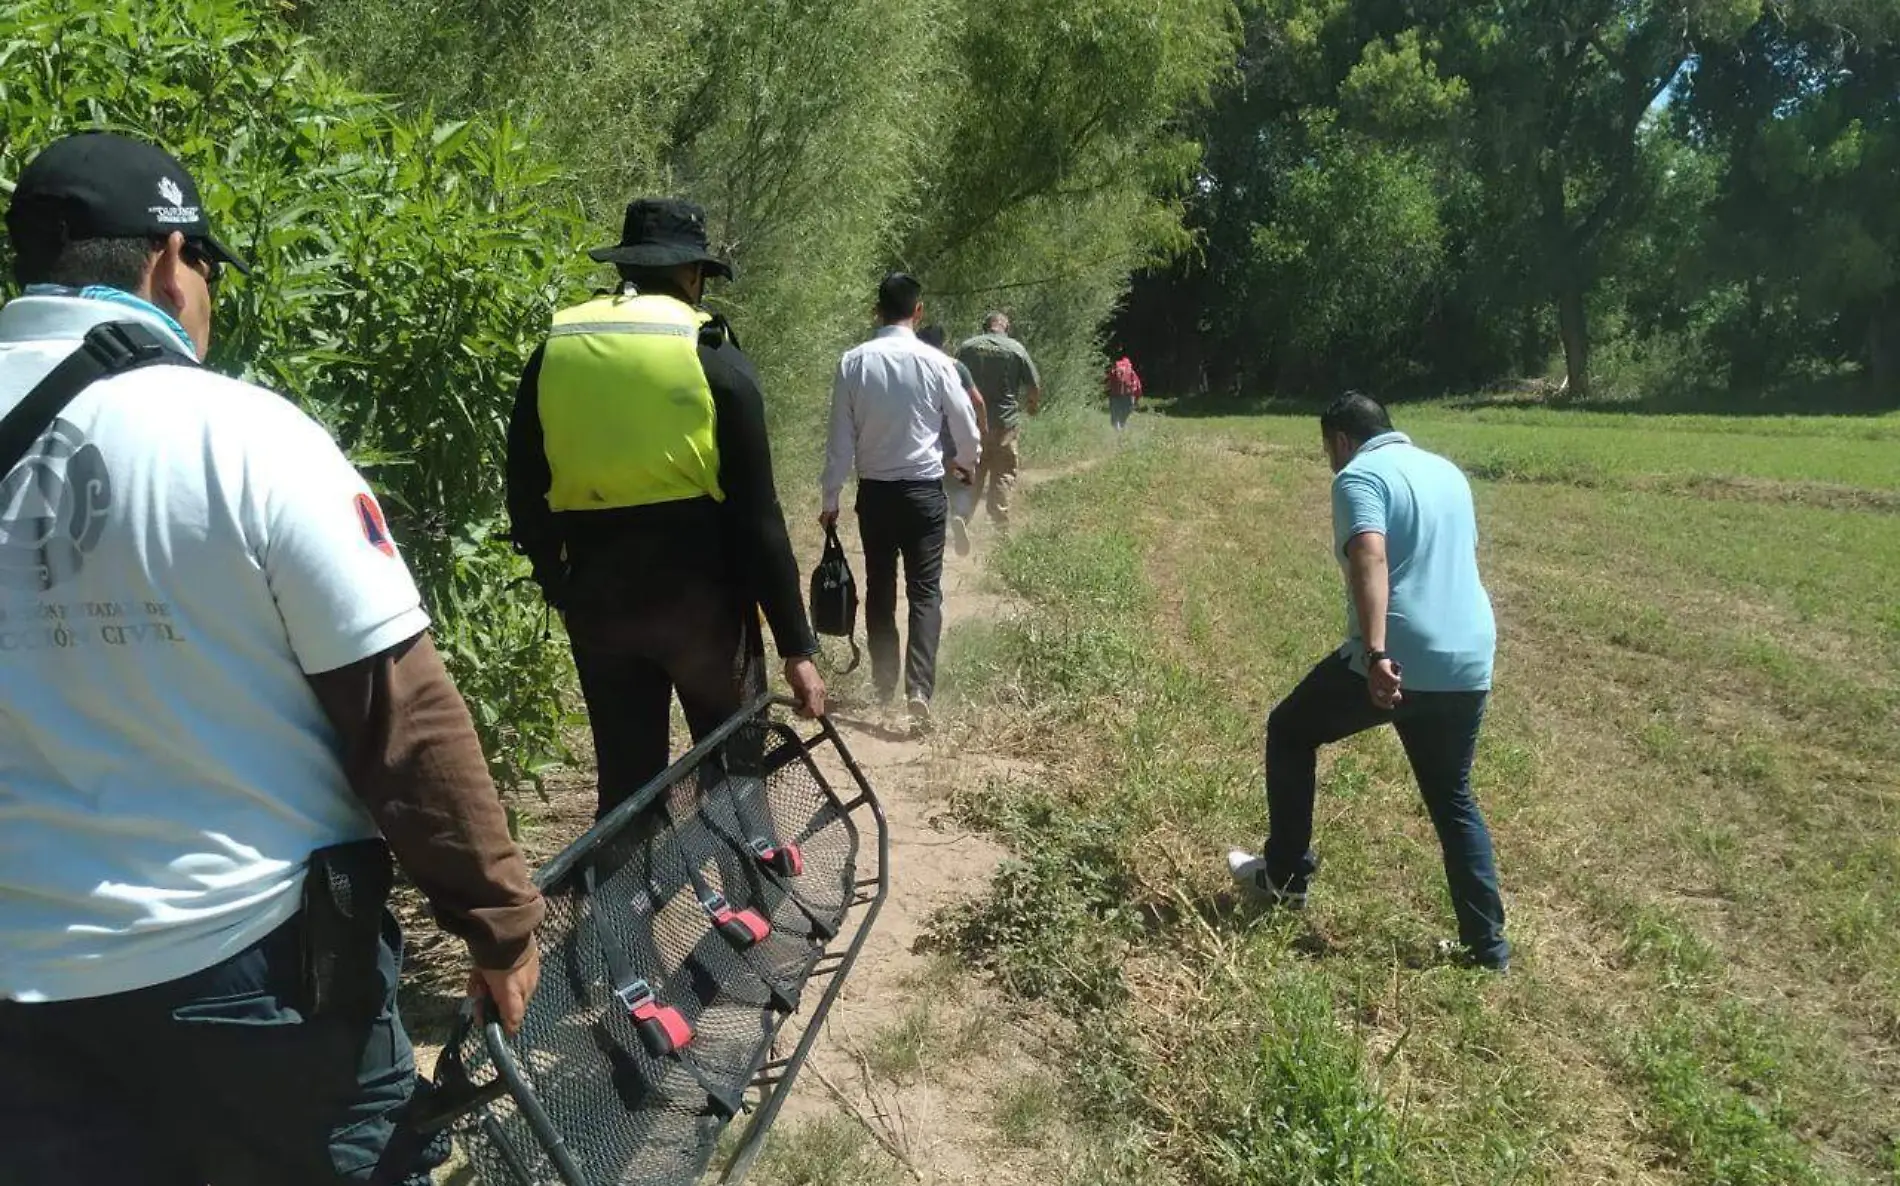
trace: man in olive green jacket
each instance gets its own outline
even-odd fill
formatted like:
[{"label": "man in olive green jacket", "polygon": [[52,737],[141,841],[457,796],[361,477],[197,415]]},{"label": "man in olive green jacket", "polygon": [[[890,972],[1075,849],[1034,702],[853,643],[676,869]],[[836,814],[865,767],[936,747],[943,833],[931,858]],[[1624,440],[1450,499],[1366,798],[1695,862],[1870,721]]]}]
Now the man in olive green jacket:
[{"label": "man in olive green jacket", "polygon": [[1021,408],[1025,405],[1030,416],[1039,412],[1041,389],[1038,370],[1024,346],[1010,335],[1010,318],[996,311],[985,318],[985,332],[962,343],[955,356],[968,368],[985,397],[988,413],[982,440],[982,457],[975,483],[975,493],[985,497],[992,520],[1002,527],[1008,524],[1011,491],[1016,482],[1019,466],[1018,433]]}]

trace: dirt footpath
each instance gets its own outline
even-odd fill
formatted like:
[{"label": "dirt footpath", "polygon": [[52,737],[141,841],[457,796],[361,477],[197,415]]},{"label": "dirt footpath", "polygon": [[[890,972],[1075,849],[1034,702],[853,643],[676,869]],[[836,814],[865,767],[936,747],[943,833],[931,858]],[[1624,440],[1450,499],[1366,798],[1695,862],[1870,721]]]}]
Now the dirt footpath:
[{"label": "dirt footpath", "polygon": [[[760,1186],[871,1186],[871,1182],[1043,1186],[1068,1177],[1051,1084],[1034,1036],[991,991],[949,958],[919,950],[930,923],[940,909],[983,891],[1004,854],[989,838],[961,830],[949,819],[952,794],[990,779],[1023,780],[1034,773],[965,746],[968,738],[982,736],[982,720],[965,707],[939,702],[937,728],[928,736],[912,737],[900,703],[892,712],[848,698],[834,705],[833,718],[884,806],[890,829],[891,889],[885,906],[749,1181]],[[430,1074],[466,975],[459,944],[428,924],[412,894],[396,903],[412,942],[404,1008],[418,1039],[418,1063]],[[969,557],[945,550],[945,645],[960,625],[998,620],[1014,611],[986,571],[998,533],[979,513]],[[553,778],[545,801],[530,804],[523,845],[534,865],[555,853],[592,819],[592,771],[578,767]],[[1023,495],[1057,473],[1031,471],[1018,488],[1017,519],[1033,513]],[[848,515],[841,531],[861,582],[862,556]],[[789,1053],[803,1028],[795,1017],[779,1041],[780,1054]],[[459,1156],[437,1180],[465,1181]],[[900,580],[900,624],[906,613]]]},{"label": "dirt footpath", "polygon": [[[985,889],[1003,853],[988,837],[963,831],[950,818],[950,798],[958,788],[1029,773],[964,746],[968,736],[981,736],[980,722],[952,704],[938,705],[939,727],[927,738],[910,738],[900,716],[847,702],[833,716],[885,807],[891,834],[891,895],[775,1131],[774,1146],[798,1143],[801,1128],[839,1118],[868,1132],[897,1165],[896,1177],[926,1184],[985,1183],[995,1186],[1049,1182],[1058,1177],[1045,1141],[1026,1148],[1020,1122],[1007,1115],[1012,1094],[1039,1082],[1039,1066],[1025,1048],[1032,1040],[996,999],[951,960],[918,950],[932,919],[941,909]],[[946,646],[959,625],[1005,617],[1012,608],[986,574],[997,532],[979,512],[969,557],[946,553],[944,614]],[[863,570],[855,540],[846,540],[856,569]],[[771,1175],[763,1169],[753,1180],[768,1184]]]}]

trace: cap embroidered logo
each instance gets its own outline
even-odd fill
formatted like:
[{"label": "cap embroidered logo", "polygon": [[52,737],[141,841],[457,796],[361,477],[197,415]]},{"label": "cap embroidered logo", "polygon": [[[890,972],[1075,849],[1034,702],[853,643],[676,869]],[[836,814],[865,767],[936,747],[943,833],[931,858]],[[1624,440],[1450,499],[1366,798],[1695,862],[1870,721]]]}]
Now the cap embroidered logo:
[{"label": "cap embroidered logo", "polygon": [[158,223],[173,226],[193,226],[201,221],[200,207],[184,205],[185,194],[181,185],[171,177],[161,177],[157,185],[159,196],[167,205],[156,205],[149,208],[149,212]]},{"label": "cap embroidered logo", "polygon": [[392,558],[396,555],[396,549],[379,504],[369,494],[358,494],[355,498],[355,506],[360,525],[366,540],[379,551]]}]

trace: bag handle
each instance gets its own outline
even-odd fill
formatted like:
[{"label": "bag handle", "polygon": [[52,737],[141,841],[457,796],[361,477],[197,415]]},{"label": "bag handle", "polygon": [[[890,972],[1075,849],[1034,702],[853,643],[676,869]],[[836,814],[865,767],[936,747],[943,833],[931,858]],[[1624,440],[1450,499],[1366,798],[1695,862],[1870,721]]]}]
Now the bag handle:
[{"label": "bag handle", "polygon": [[862,660],[862,653],[853,633],[847,640],[851,648],[852,655],[851,662],[846,666],[836,671],[838,675],[849,675],[860,667]]},{"label": "bag handle", "polygon": [[[849,566],[848,557],[838,534],[835,521],[825,524],[826,539],[820,565],[835,561],[844,564],[848,571]],[[854,631],[847,639],[852,651],[852,658],[850,664],[835,673],[841,675],[848,675],[858,669],[862,661],[862,652],[856,640]]]},{"label": "bag handle", "polygon": [[822,560],[827,561],[834,559],[846,559],[845,552],[837,530],[836,522],[826,524],[824,529],[826,536]]}]

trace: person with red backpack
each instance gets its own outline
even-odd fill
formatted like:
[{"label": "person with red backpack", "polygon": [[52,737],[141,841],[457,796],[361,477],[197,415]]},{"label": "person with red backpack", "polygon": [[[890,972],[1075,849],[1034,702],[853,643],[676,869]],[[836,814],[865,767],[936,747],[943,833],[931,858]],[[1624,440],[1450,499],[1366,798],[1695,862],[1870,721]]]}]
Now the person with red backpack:
[{"label": "person with red backpack", "polygon": [[1124,430],[1143,392],[1141,380],[1130,359],[1124,354],[1114,362],[1107,372],[1106,385],[1112,424],[1118,433]]}]

